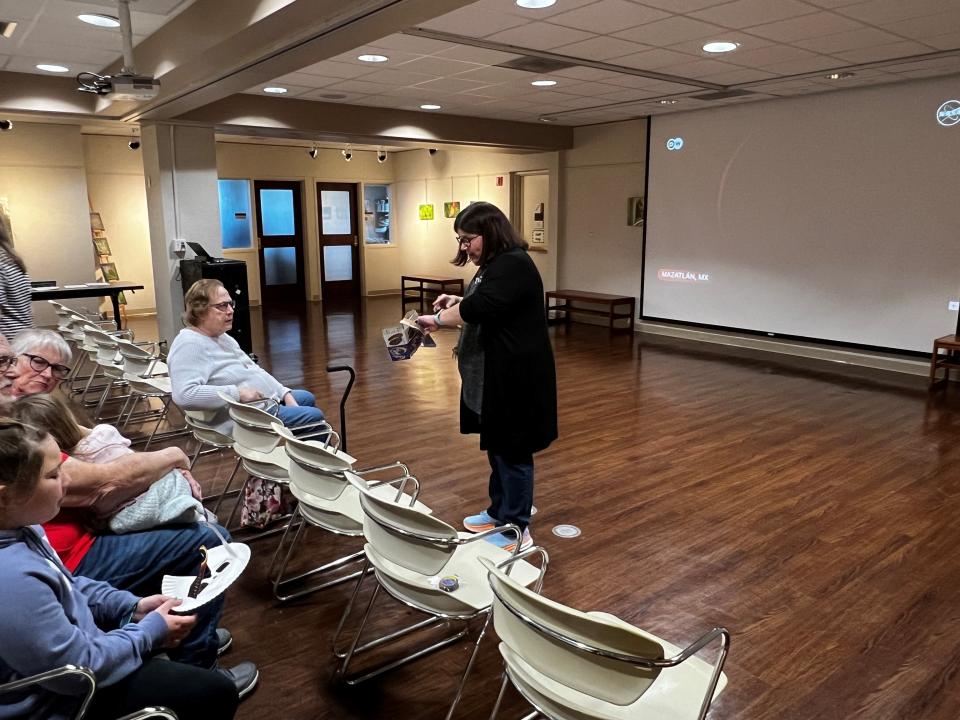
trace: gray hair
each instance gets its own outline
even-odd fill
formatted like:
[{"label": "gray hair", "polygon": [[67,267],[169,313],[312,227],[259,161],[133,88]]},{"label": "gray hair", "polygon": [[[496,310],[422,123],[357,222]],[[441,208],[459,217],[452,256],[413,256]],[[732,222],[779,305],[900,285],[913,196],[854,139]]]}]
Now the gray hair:
[{"label": "gray hair", "polygon": [[72,352],[66,341],[56,332],[51,330],[31,328],[22,330],[15,335],[11,342],[12,351],[18,355],[39,350],[52,350],[58,354],[61,363],[69,365],[72,359]]}]

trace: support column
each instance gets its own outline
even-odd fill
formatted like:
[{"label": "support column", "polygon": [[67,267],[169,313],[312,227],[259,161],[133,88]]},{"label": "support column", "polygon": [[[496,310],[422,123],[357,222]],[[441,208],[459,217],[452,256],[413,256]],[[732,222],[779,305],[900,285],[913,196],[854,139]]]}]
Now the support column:
[{"label": "support column", "polygon": [[[140,130],[146,188],[152,261],[154,276],[159,337],[171,342],[182,327],[183,295],[179,273],[179,256],[175,253],[180,241],[198,242],[214,257],[222,255],[214,128],[210,127],[183,126],[160,123],[145,123]],[[187,257],[193,257],[192,251],[186,250]]]}]

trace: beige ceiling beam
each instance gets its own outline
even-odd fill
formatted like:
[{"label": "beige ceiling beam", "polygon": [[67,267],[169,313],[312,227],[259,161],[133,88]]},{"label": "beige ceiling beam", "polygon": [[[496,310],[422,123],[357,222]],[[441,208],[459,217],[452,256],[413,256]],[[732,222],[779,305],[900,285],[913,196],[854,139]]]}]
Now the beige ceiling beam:
[{"label": "beige ceiling beam", "polygon": [[[134,49],[136,70],[142,74],[153,74],[162,81],[158,97],[128,112],[124,119],[172,119],[197,108],[350,50],[469,4],[471,0],[294,0],[282,7],[284,0],[231,0],[228,11],[221,0],[199,0]],[[118,63],[103,71],[109,73],[120,71]]]},{"label": "beige ceiling beam", "polygon": [[0,112],[9,113],[27,113],[42,116],[67,116],[88,117],[93,113],[96,100],[95,96],[78,92],[76,82],[72,79],[51,77],[34,74],[6,72],[0,72]]},{"label": "beige ceiling beam", "polygon": [[421,144],[483,146],[532,151],[553,151],[572,147],[573,131],[568,127],[419,112],[292,99],[280,99],[247,95],[235,95],[185,114],[179,120],[212,125],[221,133],[377,144]]}]

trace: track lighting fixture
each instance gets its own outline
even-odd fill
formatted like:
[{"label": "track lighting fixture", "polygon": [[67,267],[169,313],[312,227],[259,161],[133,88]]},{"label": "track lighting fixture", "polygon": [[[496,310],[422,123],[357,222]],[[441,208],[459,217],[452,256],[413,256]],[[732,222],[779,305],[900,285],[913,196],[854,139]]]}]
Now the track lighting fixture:
[{"label": "track lighting fixture", "polygon": [[353,156],[352,151],[349,145],[341,151],[343,157],[346,162],[350,162]]},{"label": "track lighting fixture", "polygon": [[128,148],[132,151],[136,151],[141,147],[141,143],[140,139],[137,135],[135,130],[133,130],[133,137],[128,143]]},{"label": "track lighting fixture", "polygon": [[12,130],[14,125],[13,121],[8,119],[2,119],[0,122],[0,131],[4,132]]},{"label": "track lighting fixture", "polygon": [[311,159],[316,159],[318,155],[318,149],[315,144],[307,151],[307,152]]},{"label": "track lighting fixture", "polygon": [[377,159],[378,163],[383,164],[387,159],[387,152],[382,149],[378,149],[377,155]]},{"label": "track lighting fixture", "polygon": [[429,148],[427,153],[431,156],[433,156],[437,154],[438,150],[437,148]]}]

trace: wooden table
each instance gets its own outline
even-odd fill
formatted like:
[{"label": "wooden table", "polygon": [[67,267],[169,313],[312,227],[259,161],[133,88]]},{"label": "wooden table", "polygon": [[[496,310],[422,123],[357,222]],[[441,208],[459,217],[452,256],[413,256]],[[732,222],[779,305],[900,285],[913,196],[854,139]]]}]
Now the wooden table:
[{"label": "wooden table", "polygon": [[143,285],[121,281],[108,284],[89,284],[66,287],[33,287],[31,295],[31,301],[61,300],[66,299],[110,297],[112,302],[114,318],[117,329],[122,329],[119,299],[119,293],[127,291],[133,292],[140,289],[144,289]]},{"label": "wooden table", "polygon": [[463,278],[441,278],[426,276],[401,276],[402,313],[406,313],[407,305],[411,303],[417,303],[421,314],[425,312],[425,302],[431,303],[441,294],[454,294],[462,297],[464,290]]},{"label": "wooden table", "polygon": [[[602,316],[609,318],[609,327],[612,333],[624,332],[634,333],[635,301],[634,297],[575,290],[563,289],[564,290],[546,291],[545,296],[545,311],[548,324],[564,323],[568,325],[571,321],[571,312]],[[580,304],[593,305],[606,305],[605,309],[584,307]],[[614,325],[617,320],[626,320],[626,325],[621,327]],[[615,310],[619,306],[627,306],[627,312]],[[550,304],[551,300],[555,301],[554,305]],[[554,317],[550,318],[553,311]]]},{"label": "wooden table", "polygon": [[[960,369],[960,335],[947,335],[935,340],[931,357],[930,376],[930,385],[931,389],[942,383],[946,385],[948,383],[951,369]],[[942,368],[944,372],[943,378],[937,379],[937,371]],[[943,350],[944,354],[939,353]]]}]

